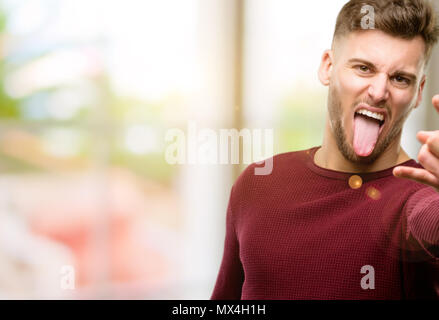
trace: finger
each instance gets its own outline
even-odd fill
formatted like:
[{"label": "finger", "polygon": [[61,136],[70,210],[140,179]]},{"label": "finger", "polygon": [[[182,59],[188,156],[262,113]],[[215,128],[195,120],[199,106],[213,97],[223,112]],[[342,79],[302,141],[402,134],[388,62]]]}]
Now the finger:
[{"label": "finger", "polygon": [[423,145],[420,150],[418,154],[418,160],[419,162],[423,167],[434,175],[438,177],[439,177],[439,158],[438,158],[430,152],[429,148],[427,145]]},{"label": "finger", "polygon": [[434,135],[434,132],[430,131],[421,131],[417,133],[417,138],[422,144],[426,144],[429,138]]},{"label": "finger", "polygon": [[435,95],[432,100],[434,106],[439,113],[439,95]]},{"label": "finger", "polygon": [[431,153],[438,158],[439,158],[439,131],[436,131],[435,133],[428,138],[427,143],[428,148]]},{"label": "finger", "polygon": [[393,169],[393,173],[395,177],[400,178],[412,180],[421,183],[431,186],[437,189],[439,188],[439,179],[431,173],[424,169],[415,168],[411,167],[399,166]]},{"label": "finger", "polygon": [[417,135],[417,139],[423,144],[427,144],[430,150],[435,156],[439,157],[439,131],[419,131]]}]

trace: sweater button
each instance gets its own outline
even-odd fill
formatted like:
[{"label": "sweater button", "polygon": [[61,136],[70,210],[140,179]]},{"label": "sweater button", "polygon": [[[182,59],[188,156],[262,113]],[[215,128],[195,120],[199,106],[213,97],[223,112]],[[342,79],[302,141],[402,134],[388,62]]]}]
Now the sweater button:
[{"label": "sweater button", "polygon": [[357,175],[354,175],[350,177],[348,182],[350,187],[353,189],[357,189],[361,188],[363,182],[361,177]]}]

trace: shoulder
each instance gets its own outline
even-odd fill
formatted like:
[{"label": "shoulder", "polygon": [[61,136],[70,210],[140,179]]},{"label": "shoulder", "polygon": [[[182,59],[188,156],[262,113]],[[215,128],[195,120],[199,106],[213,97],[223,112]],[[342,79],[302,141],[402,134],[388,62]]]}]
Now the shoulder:
[{"label": "shoulder", "polygon": [[233,186],[233,191],[242,196],[246,194],[258,192],[258,190],[265,190],[265,192],[274,188],[279,188],[284,183],[285,179],[288,179],[302,170],[305,166],[310,150],[303,150],[299,151],[296,151],[278,154],[261,162],[250,164],[239,176]]},{"label": "shoulder", "polygon": [[261,162],[253,163],[246,167],[236,180],[232,187],[229,204],[230,208],[233,213],[235,219],[242,219],[248,216],[247,213],[254,213],[267,205],[270,199],[274,199],[279,194],[285,191],[289,184],[295,183],[294,178],[298,167],[304,166],[303,154],[306,154],[306,151],[296,151],[276,155]]}]

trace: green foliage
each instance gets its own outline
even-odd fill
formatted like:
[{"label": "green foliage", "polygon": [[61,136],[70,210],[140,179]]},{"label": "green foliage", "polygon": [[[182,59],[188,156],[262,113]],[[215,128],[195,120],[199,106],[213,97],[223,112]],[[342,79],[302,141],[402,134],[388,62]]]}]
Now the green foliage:
[{"label": "green foliage", "polygon": [[32,173],[45,171],[40,168],[21,160],[14,158],[12,158],[8,156],[1,152],[0,153],[0,172],[15,173]]},{"label": "green foliage", "polygon": [[15,101],[7,96],[2,92],[0,90],[0,119],[19,119],[20,117],[20,112],[19,107],[17,101]]},{"label": "green foliage", "polygon": [[325,106],[326,92],[307,88],[301,88],[289,94],[282,102],[278,114],[276,128],[278,143],[276,147],[275,153],[281,153],[306,149],[322,144],[323,132],[325,121],[326,110]]},{"label": "green foliage", "polygon": [[[4,89],[5,71],[6,67],[6,63],[5,59],[0,59],[0,119],[5,118],[11,118],[16,119],[20,118],[19,103],[18,101],[9,97],[6,93]],[[1,42],[5,33],[6,29],[7,21],[7,15],[3,9],[2,11],[2,4],[0,1],[0,49],[1,51],[3,46]]]}]

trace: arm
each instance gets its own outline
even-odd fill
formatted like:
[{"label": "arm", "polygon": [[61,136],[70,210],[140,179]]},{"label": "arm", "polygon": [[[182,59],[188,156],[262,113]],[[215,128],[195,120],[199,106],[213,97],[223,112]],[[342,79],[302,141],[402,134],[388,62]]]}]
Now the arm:
[{"label": "arm", "polygon": [[414,239],[428,256],[439,260],[439,194],[432,188],[422,188],[410,197],[406,204],[405,211],[407,219],[407,232],[406,236],[407,240]]},{"label": "arm", "polygon": [[[433,188],[423,188],[410,197],[406,205],[407,229],[407,238],[413,238],[430,256],[439,258],[439,131],[434,131],[430,132],[420,131],[417,136],[418,140],[422,143],[422,147],[418,155],[418,159],[423,168],[416,168],[401,166],[396,167],[393,172],[396,177],[405,179],[409,179]],[[439,95],[436,95],[432,101],[433,105],[439,113]],[[430,247],[427,250],[426,246]]]},{"label": "arm", "polygon": [[244,280],[244,273],[239,255],[239,243],[236,234],[234,223],[234,217],[232,209],[232,205],[233,189],[232,190],[227,211],[226,222],[226,233],[223,257],[219,272],[211,299],[214,300],[239,300],[241,296],[242,285]]}]

